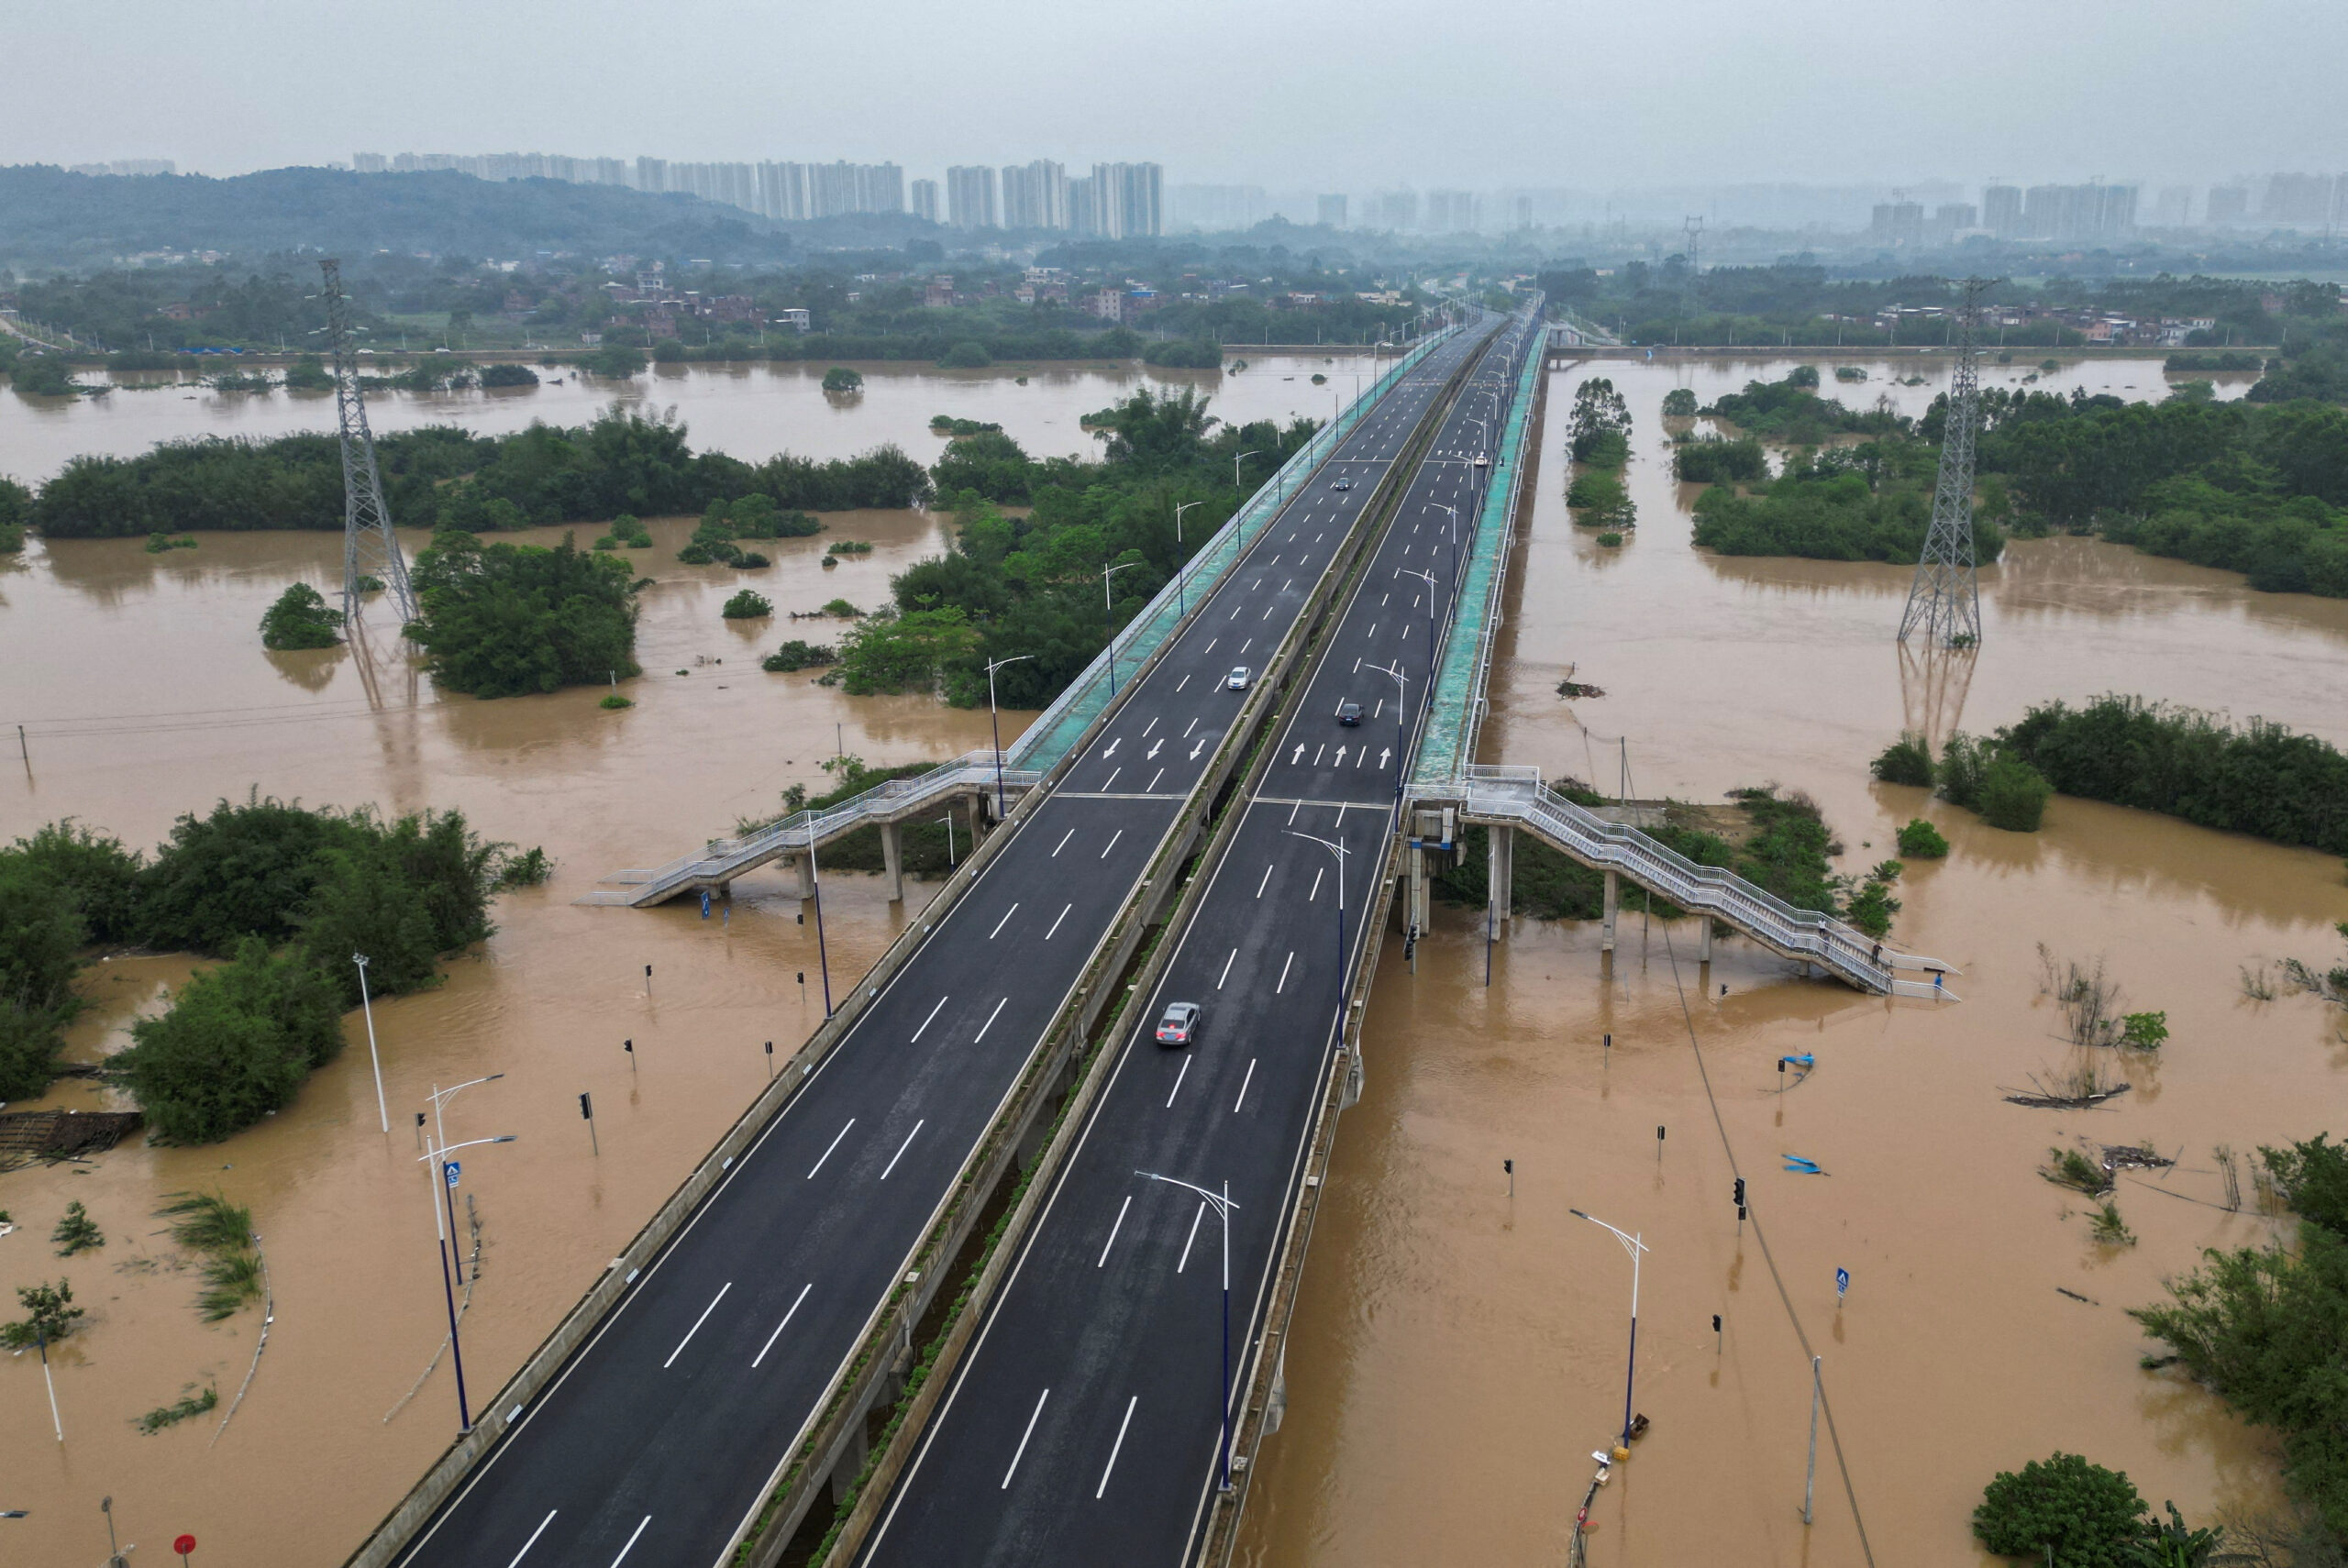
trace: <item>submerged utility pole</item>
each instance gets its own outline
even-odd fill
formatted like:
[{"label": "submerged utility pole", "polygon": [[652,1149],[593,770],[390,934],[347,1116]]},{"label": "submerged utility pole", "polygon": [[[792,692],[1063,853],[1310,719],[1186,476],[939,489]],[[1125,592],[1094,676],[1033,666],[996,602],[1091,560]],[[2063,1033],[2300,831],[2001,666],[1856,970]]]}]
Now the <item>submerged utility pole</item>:
[{"label": "submerged utility pole", "polygon": [[385,505],[374,448],[363,404],[349,306],[339,278],[338,260],[329,258],[321,261],[337,396],[340,452],[346,496],[345,564],[342,609],[347,625],[355,624],[360,610],[362,578],[378,580],[403,625],[415,617],[415,607],[402,551]]},{"label": "submerged utility pole", "polygon": [[1976,349],[1977,303],[1984,282],[1969,278],[1965,284],[1962,341],[1950,385],[1948,407],[1931,523],[1897,638],[1903,644],[1921,628],[1930,645],[1952,647],[1977,647],[1981,633],[1972,506],[1978,403]]}]

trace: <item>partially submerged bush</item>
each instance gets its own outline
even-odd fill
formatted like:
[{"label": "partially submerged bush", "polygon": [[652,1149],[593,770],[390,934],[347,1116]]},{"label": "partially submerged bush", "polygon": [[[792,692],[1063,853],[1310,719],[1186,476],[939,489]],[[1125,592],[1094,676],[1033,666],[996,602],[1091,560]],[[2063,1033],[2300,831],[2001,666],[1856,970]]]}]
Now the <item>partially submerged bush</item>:
[{"label": "partially submerged bush", "polygon": [[1934,781],[1934,768],[1928,746],[1922,736],[1903,734],[1900,738],[1877,756],[1870,764],[1870,770],[1876,778],[1886,783],[1930,788]]},{"label": "partially submerged bush", "polygon": [[2147,1507],[2126,1474],[2090,1463],[2082,1456],[2057,1452],[2046,1460],[2028,1463],[2020,1473],[1999,1472],[1989,1484],[1973,1516],[1973,1531],[1989,1551],[2065,1568],[2126,1568],[2131,1560],[2128,1548],[2148,1529]]},{"label": "partially submerged bush", "polygon": [[1899,854],[1908,858],[1944,858],[1949,852],[1949,841],[1929,822],[1920,818],[1913,819],[1898,831],[1897,842]]},{"label": "partially submerged bush", "polygon": [[751,590],[745,589],[735,592],[724,604],[721,613],[724,619],[749,619],[771,617],[774,607],[767,598]]},{"label": "partially submerged bush", "polygon": [[786,642],[761,661],[761,668],[768,672],[788,672],[812,667],[833,664],[836,659],[836,651],[832,646],[813,644],[798,638]]},{"label": "partially submerged bush", "polygon": [[345,619],[342,613],[329,607],[317,589],[306,582],[290,585],[264,614],[260,625],[265,647],[277,652],[333,646],[340,640],[339,632]]}]

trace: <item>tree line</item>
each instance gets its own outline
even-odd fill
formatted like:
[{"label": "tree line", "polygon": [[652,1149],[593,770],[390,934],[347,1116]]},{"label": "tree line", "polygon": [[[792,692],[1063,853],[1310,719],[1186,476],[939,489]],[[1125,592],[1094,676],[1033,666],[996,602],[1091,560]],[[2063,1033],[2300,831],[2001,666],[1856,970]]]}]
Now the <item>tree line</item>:
[{"label": "tree line", "polygon": [[[819,461],[784,454],[754,465],[716,451],[694,452],[682,424],[613,410],[582,427],[534,425],[510,435],[482,436],[442,425],[382,436],[376,445],[392,515],[402,526],[454,527],[476,534],[576,521],[702,512],[714,503],[760,492],[784,508],[811,511],[906,507],[927,499],[930,481],[919,463],[892,445],[856,458]],[[343,525],[344,500],[338,439],[330,435],[303,433],[263,441],[217,436],[164,443],[136,458],[79,456],[39,489],[27,520],[50,536],[121,536],[206,530],[338,529]]]}]

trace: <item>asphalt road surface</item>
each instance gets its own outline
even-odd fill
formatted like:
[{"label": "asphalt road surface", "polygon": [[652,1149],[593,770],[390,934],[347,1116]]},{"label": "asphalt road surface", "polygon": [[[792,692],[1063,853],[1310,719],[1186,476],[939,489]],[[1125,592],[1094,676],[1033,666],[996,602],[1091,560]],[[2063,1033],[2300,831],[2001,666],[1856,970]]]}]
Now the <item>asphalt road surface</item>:
[{"label": "asphalt road surface", "polygon": [[1260,668],[1444,384],[1486,333],[1478,327],[1434,351],[1357,428],[1271,522],[1084,758],[1011,841],[532,1408],[398,1561],[417,1567],[703,1568],[719,1559],[808,1421],[1101,940],[1135,886],[1244,701],[1224,679],[1236,664]]},{"label": "asphalt road surface", "polygon": [[[1486,473],[1474,463],[1515,381],[1502,347],[1494,348],[1446,421],[1277,743],[1277,755],[1068,1165],[863,1556],[871,1568],[934,1568],[940,1564],[1165,1566],[1189,1560],[1219,1475],[1226,1267],[1232,1386],[1242,1386],[1314,1113],[1336,1043],[1346,955],[1359,949],[1370,887],[1393,823],[1401,752],[1415,743],[1431,658],[1447,623],[1455,578],[1451,511],[1468,526]],[[1185,1050],[1157,1046],[1146,1025],[1172,999],[1202,1004],[1198,1042]],[[1337,705],[1359,702],[1359,726],[1339,724]],[[1513,321],[1501,345],[1519,346],[1529,328]],[[1228,1245],[1217,1201],[1228,1190]]]}]

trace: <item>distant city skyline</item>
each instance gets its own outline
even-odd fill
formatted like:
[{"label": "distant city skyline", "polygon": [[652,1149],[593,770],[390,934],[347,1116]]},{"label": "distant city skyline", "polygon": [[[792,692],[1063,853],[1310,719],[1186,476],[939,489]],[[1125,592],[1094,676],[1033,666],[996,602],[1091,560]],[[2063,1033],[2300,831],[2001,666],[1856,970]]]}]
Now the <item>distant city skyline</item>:
[{"label": "distant city skyline", "polygon": [[[2000,240],[2108,243],[2145,228],[2348,229],[2348,174],[2295,171],[2244,174],[2205,183],[2129,180],[2078,182],[1933,180],[1893,187],[1789,182],[1636,188],[1414,186],[1407,183],[1351,190],[1250,183],[1168,182],[1157,161],[1100,163],[1074,175],[1054,159],[1013,164],[949,163],[939,177],[911,178],[898,162],[704,161],[514,152],[472,154],[360,151],[347,165],[361,173],[449,170],[492,181],[539,177],[695,196],[783,221],[856,214],[903,213],[968,232],[1045,230],[1106,237],[1243,230],[1272,217],[1336,227],[1438,235],[1629,224],[1674,226],[1694,215],[1721,227],[1850,232],[1894,248],[1936,247],[1977,235]],[[176,174],[175,160],[146,157],[67,165],[70,172],[126,177]]]}]

